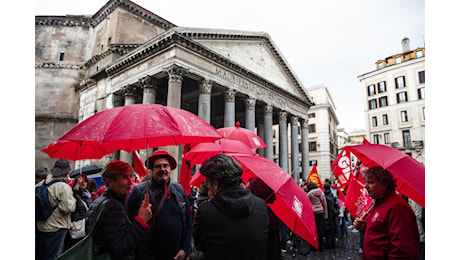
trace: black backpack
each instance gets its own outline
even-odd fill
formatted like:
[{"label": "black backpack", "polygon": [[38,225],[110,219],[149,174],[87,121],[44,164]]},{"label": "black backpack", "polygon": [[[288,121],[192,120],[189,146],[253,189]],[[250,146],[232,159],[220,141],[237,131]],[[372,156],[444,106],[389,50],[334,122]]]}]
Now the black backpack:
[{"label": "black backpack", "polygon": [[57,182],[65,182],[62,180],[54,180],[48,183],[46,183],[46,179],[43,184],[35,188],[35,219],[39,221],[45,221],[52,213],[56,207],[53,207],[50,202],[49,197],[48,186],[49,186]]}]

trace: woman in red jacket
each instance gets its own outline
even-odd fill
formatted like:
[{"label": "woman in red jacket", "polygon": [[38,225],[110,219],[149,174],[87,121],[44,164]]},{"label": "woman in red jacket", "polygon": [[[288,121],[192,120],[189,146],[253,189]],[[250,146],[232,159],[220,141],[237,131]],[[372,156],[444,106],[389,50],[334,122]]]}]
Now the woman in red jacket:
[{"label": "woman in red jacket", "polygon": [[365,231],[363,249],[363,259],[418,259],[419,243],[419,238],[415,215],[413,211],[406,201],[395,192],[396,182],[391,173],[379,166],[375,166],[363,171],[363,176],[366,183],[366,188],[370,197],[374,199],[374,206],[366,217],[356,219],[353,224],[355,228],[361,231]]}]

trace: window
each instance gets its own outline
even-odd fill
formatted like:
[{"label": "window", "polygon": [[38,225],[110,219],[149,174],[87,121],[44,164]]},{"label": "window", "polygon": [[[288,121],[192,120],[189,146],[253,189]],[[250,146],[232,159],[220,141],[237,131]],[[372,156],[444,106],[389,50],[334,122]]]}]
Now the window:
[{"label": "window", "polygon": [[396,77],[395,80],[395,84],[396,88],[401,88],[405,87],[405,77],[403,76],[398,76],[400,77]]},{"label": "window", "polygon": [[317,160],[310,160],[309,164],[310,162],[310,166],[318,165],[317,164]]},{"label": "window", "polygon": [[101,45],[100,52],[102,55],[104,46],[102,43]]},{"label": "window", "polygon": [[378,83],[378,93],[381,93],[386,92],[386,85],[385,81],[382,81]]},{"label": "window", "polygon": [[378,63],[378,69],[384,68],[383,67],[383,62],[379,62],[381,63]]},{"label": "window", "polygon": [[416,54],[416,58],[424,57],[423,56],[423,51],[421,50],[419,51],[417,51]]},{"label": "window", "polygon": [[368,96],[371,96],[376,94],[375,88],[375,84],[371,84],[373,85],[369,85],[368,88]]},{"label": "window", "polygon": [[376,109],[377,107],[377,101],[376,99],[372,99],[370,100],[369,101],[369,109]]},{"label": "window", "polygon": [[420,71],[418,72],[418,76],[419,82],[420,84],[425,83],[425,71]]},{"label": "window", "polygon": [[423,107],[422,110],[422,115],[424,121],[425,119],[425,107]]},{"label": "window", "polygon": [[372,125],[373,127],[377,127],[378,126],[377,117],[375,116],[373,117],[372,118]]},{"label": "window", "polygon": [[388,105],[387,96],[382,96],[384,97],[380,97],[379,100],[379,105],[380,107],[384,107]]},{"label": "window", "polygon": [[384,125],[388,125],[389,121],[388,123],[388,116],[389,115],[386,114],[382,115],[383,126]]},{"label": "window", "polygon": [[60,52],[59,55],[59,62],[65,61],[64,60],[64,52]]},{"label": "window", "polygon": [[401,122],[404,123],[409,121],[408,118],[408,114],[406,110],[402,110],[404,111],[401,111]]},{"label": "window", "polygon": [[108,46],[110,46],[112,38],[110,36],[108,39],[107,45],[108,43]]},{"label": "window", "polygon": [[407,102],[407,92],[404,91],[402,92],[397,93],[397,103],[400,103]]},{"label": "window", "polygon": [[308,132],[311,133],[315,133],[316,131],[316,125],[314,124],[309,124],[308,127]]},{"label": "window", "polygon": [[391,133],[384,133],[384,143],[386,144],[390,144],[391,143],[390,134]]},{"label": "window", "polygon": [[418,91],[418,97],[420,100],[424,100],[425,98],[425,87],[421,87],[423,88],[419,88]]},{"label": "window", "polygon": [[406,147],[411,147],[411,142],[410,131],[408,130],[404,130],[402,131],[403,139],[403,146]]},{"label": "window", "polygon": [[309,151],[311,152],[315,152],[317,151],[316,147],[317,147],[316,141],[311,141],[313,142],[309,142]]},{"label": "window", "polygon": [[374,135],[373,136],[373,143],[375,144],[379,144],[379,136],[380,135],[376,134]]},{"label": "window", "polygon": [[309,113],[308,116],[308,118],[315,118],[315,113]]},{"label": "window", "polygon": [[396,65],[397,64],[402,62],[402,58],[400,57],[396,57],[395,60]]}]

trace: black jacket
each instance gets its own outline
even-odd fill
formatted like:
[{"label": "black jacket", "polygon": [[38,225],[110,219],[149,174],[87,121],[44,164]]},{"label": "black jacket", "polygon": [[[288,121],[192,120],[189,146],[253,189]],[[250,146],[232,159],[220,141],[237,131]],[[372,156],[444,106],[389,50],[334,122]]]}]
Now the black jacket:
[{"label": "black jacket", "polygon": [[[172,259],[181,249],[190,254],[192,228],[191,207],[189,203],[188,197],[180,184],[173,182],[169,182],[168,187],[171,196],[166,201],[153,222],[153,219],[147,223],[151,226],[150,231],[136,250],[136,260],[159,259]],[[162,197],[165,193],[165,188],[151,179],[150,181],[141,183],[135,186],[126,201],[126,210],[128,215],[132,220],[136,215],[148,189],[149,194],[150,204],[152,204],[152,213],[155,214]]]},{"label": "black jacket", "polygon": [[93,240],[95,244],[100,246],[102,251],[109,251],[112,259],[134,259],[134,251],[148,231],[145,229],[136,221],[131,222],[126,213],[123,203],[125,198],[124,197],[120,197],[113,191],[107,188],[102,195],[91,204],[86,220],[85,228],[88,234],[89,229],[95,220],[97,212],[97,209],[104,200],[109,200],[104,204],[102,212],[93,234]]},{"label": "black jacket", "polygon": [[267,248],[267,239],[269,224],[268,210],[265,201],[256,197],[247,190],[238,186],[236,187],[228,187],[220,190],[212,200],[204,202],[200,205],[195,218],[194,230],[193,235],[195,244],[199,250],[203,251],[205,255],[205,259],[246,259],[255,260],[260,259],[266,260]]}]

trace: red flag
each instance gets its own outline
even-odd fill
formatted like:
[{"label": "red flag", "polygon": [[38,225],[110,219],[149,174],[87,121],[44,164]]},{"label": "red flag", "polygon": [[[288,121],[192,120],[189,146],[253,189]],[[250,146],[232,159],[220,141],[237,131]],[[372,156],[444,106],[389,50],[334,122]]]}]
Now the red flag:
[{"label": "red flag", "polygon": [[344,149],[336,158],[332,164],[331,163],[331,168],[333,171],[334,176],[336,177],[339,183],[343,189],[347,189],[347,188],[349,177],[351,170],[351,164],[350,153],[346,150]]},{"label": "red flag", "polygon": [[312,182],[317,183],[318,187],[323,191],[324,191],[324,189],[321,181],[317,172],[316,165],[314,165],[306,181],[308,182]]},{"label": "red flag", "polygon": [[373,200],[369,196],[365,187],[365,182],[360,172],[356,171],[357,172],[356,176],[353,174],[350,175],[349,185],[346,196],[345,201],[345,206],[351,214],[353,218],[359,218],[359,217],[363,218],[369,211],[373,204]]},{"label": "red flag", "polygon": [[140,157],[137,151],[135,151],[134,153],[133,151],[133,155],[134,171],[139,175],[140,179],[147,175],[147,171],[145,166]]},{"label": "red flag", "polygon": [[364,136],[363,139],[362,144],[370,144],[370,143]]}]

